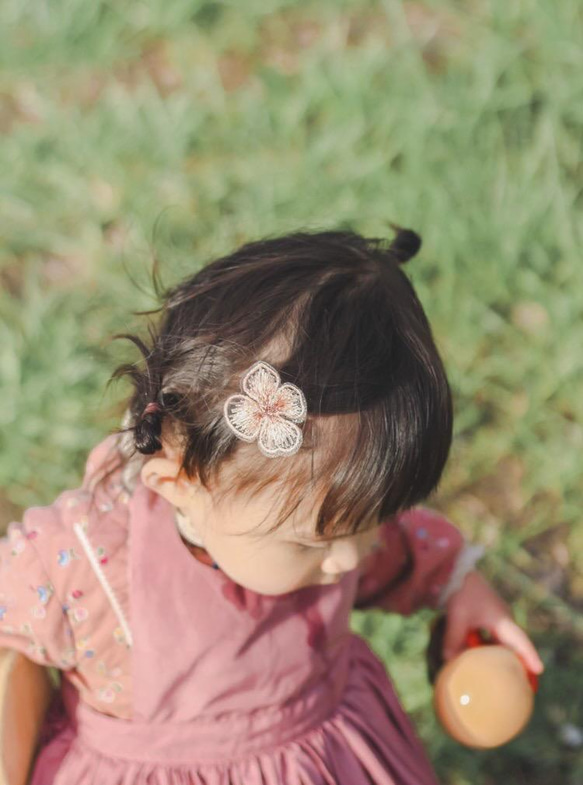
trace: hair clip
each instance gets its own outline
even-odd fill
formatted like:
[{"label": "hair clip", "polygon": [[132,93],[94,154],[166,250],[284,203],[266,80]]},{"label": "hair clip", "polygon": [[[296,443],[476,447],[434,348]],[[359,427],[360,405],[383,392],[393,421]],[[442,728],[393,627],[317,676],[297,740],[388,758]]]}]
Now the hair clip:
[{"label": "hair clip", "polygon": [[303,440],[303,433],[296,423],[303,423],[307,416],[307,406],[304,394],[297,386],[290,383],[282,383],[278,373],[270,364],[259,360],[246,371],[241,381],[242,394],[231,395],[224,403],[224,416],[229,427],[239,439],[249,442],[257,440],[260,451],[267,457],[288,456],[298,452]]}]

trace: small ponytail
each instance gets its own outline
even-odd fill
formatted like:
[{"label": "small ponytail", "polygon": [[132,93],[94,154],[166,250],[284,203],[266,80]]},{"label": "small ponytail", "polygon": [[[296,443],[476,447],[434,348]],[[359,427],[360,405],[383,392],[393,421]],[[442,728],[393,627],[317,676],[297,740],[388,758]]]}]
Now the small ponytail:
[{"label": "small ponytail", "polygon": [[[146,365],[145,374],[134,364],[122,364],[115,369],[108,383],[124,375],[128,375],[132,378],[136,388],[136,395],[128,410],[127,419],[121,432],[133,435],[125,438],[133,441],[136,450],[141,454],[149,455],[162,449],[162,443],[160,438],[162,431],[162,422],[165,412],[167,402],[163,395],[154,391],[161,389],[161,378],[154,365],[155,358],[151,349],[137,336],[130,334],[125,333],[113,335],[114,339],[123,338],[128,339],[137,346],[144,358]],[[155,331],[149,325],[150,337],[155,341]],[[142,409],[142,402],[150,400]],[[133,421],[135,425],[129,425]]]},{"label": "small ponytail", "polygon": [[156,452],[163,448],[160,438],[162,430],[162,424],[163,412],[161,406],[156,402],[150,402],[144,409],[136,424],[134,432],[135,445],[138,452],[148,455]]},{"label": "small ponytail", "polygon": [[388,250],[393,254],[399,264],[404,264],[418,254],[422,244],[422,239],[416,232],[410,229],[401,228],[397,225],[391,223],[390,226],[397,234],[391,243]]}]

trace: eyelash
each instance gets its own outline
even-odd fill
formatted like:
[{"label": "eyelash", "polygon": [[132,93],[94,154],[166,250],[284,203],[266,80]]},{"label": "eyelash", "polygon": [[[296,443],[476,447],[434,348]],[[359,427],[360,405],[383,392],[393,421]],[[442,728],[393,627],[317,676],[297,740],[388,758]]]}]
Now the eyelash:
[{"label": "eyelash", "polygon": [[317,546],[307,545],[300,543],[295,543],[302,551],[311,550],[327,550],[325,549],[329,546]]}]

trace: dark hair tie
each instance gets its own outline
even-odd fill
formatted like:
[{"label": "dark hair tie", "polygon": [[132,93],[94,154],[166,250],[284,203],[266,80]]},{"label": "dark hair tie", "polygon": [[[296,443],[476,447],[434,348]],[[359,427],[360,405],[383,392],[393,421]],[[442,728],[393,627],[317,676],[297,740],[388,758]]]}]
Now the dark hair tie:
[{"label": "dark hair tie", "polygon": [[155,413],[161,411],[161,408],[159,404],[155,402],[151,402],[147,404],[147,405],[144,409],[141,416],[143,417],[148,414],[153,413]]},{"label": "dark hair tie", "polygon": [[146,405],[136,424],[134,433],[136,449],[143,454],[151,454],[161,449],[162,445],[160,438],[162,427],[162,407],[159,403],[152,401]]}]

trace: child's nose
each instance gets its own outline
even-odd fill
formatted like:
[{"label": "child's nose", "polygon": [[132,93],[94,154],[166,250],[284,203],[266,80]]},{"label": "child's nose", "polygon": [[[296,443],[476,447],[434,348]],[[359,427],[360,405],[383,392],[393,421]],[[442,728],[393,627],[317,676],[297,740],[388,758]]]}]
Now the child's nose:
[{"label": "child's nose", "polygon": [[336,541],[333,544],[329,554],[325,560],[322,566],[323,571],[332,574],[348,572],[356,568],[360,559],[360,555],[357,542],[353,541]]}]

